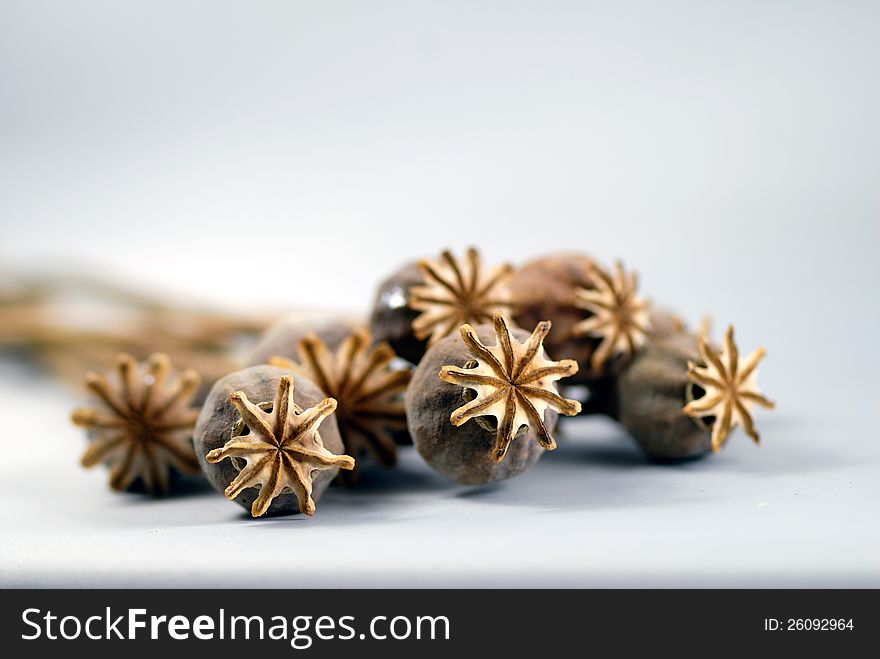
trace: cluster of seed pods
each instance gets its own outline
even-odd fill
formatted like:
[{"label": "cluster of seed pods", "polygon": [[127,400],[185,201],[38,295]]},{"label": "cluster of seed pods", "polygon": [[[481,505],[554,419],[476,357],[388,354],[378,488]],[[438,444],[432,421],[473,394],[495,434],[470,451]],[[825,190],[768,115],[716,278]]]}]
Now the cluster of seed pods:
[{"label": "cluster of seed pods", "polygon": [[194,373],[176,374],[164,356],[156,355],[143,365],[122,355],[117,374],[88,374],[87,384],[95,399],[91,407],[75,411],[73,421],[88,428],[91,442],[82,463],[88,467],[103,461],[111,468],[111,484],[117,489],[143,489],[158,495],[171,489],[179,472],[193,472],[197,464],[212,485],[256,515],[299,511],[311,516],[321,495],[333,479],[356,485],[359,463],[367,459],[392,468],[400,445],[411,443],[429,465],[452,480],[471,486],[509,478],[521,473],[557,445],[554,433],[560,415],[601,414],[617,419],[652,461],[690,460],[721,449],[737,425],[758,442],[753,415],[755,406],[774,407],[756,386],[756,375],[763,348],[741,358],[731,325],[719,347],[671,313],[656,308],[640,294],[637,276],[619,263],[608,269],[585,254],[559,254],[536,259],[518,268],[505,264],[488,267],[473,247],[459,257],[446,250],[439,257],[406,264],[380,284],[368,323],[355,318],[293,315],[276,322],[242,359],[242,369],[217,380],[203,399],[200,412],[190,405],[198,384]]}]

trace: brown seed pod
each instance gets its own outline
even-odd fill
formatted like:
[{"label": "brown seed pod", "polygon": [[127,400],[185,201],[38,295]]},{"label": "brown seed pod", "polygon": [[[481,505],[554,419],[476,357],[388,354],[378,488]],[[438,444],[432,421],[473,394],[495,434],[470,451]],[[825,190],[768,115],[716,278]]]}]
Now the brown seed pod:
[{"label": "brown seed pod", "polygon": [[102,462],[111,468],[110,485],[114,490],[122,491],[143,487],[147,493],[157,496],[167,494],[171,489],[175,472],[190,474],[200,473],[192,442],[193,429],[199,410],[190,405],[199,388],[200,376],[190,369],[179,374],[174,370],[168,357],[163,354],[153,354],[147,362],[139,363],[131,356],[123,354],[118,357],[116,374],[92,373],[86,375],[86,385],[93,397],[93,406],[75,409],[72,416],[73,423],[87,429],[91,441],[81,460],[83,466],[88,468]]},{"label": "brown seed pod", "polygon": [[569,380],[569,384],[584,383],[590,380],[590,360],[597,342],[574,335],[573,328],[585,319],[586,313],[577,306],[577,290],[594,288],[592,270],[595,262],[589,256],[575,253],[564,253],[539,258],[527,263],[515,272],[509,284],[515,306],[513,318],[520,327],[533,327],[546,318],[553,322],[553,333],[545,340],[545,347],[551,355],[566,355],[576,360],[580,367],[578,374]]},{"label": "brown seed pod", "polygon": [[355,317],[346,315],[311,312],[303,312],[285,315],[269,326],[256,342],[244,355],[242,360],[245,366],[265,364],[273,357],[296,358],[301,341],[309,334],[317,335],[329,348],[334,349],[344,341],[359,324]]},{"label": "brown seed pod", "polygon": [[649,458],[660,460],[675,460],[698,457],[711,450],[709,426],[684,414],[682,409],[692,394],[692,386],[687,376],[688,362],[699,357],[697,348],[698,338],[691,333],[681,333],[661,340],[651,341],[621,373],[616,383],[615,415]]},{"label": "brown seed pod", "polygon": [[[407,434],[403,394],[412,376],[411,367],[396,368],[392,366],[397,356],[387,343],[373,344],[368,330],[362,327],[351,332],[334,351],[315,334],[309,334],[300,342],[298,362],[281,356],[270,359],[271,364],[301,373],[317,384],[324,393],[338,401],[336,417],[346,453],[359,458],[366,453],[385,466],[393,466],[397,460],[396,436]],[[356,478],[356,470],[340,472],[340,479],[347,484],[352,484]]]},{"label": "brown seed pod", "polygon": [[586,254],[568,253],[540,258],[528,263],[515,274],[510,284],[515,304],[514,320],[522,326],[529,327],[542,318],[550,318],[554,324],[554,337],[548,337],[548,349],[554,354],[566,354],[574,357],[580,366],[579,375],[568,384],[602,384],[603,380],[615,377],[650,336],[663,336],[684,329],[684,322],[673,314],[652,308],[637,292],[638,282],[636,273],[627,272],[619,261],[613,270],[607,270]]},{"label": "brown seed pod", "polygon": [[698,457],[720,448],[734,426],[740,422],[757,442],[757,436],[751,416],[751,409],[755,403],[769,408],[773,405],[757,391],[754,380],[758,362],[764,353],[760,350],[740,362],[731,329],[728,333],[725,347],[719,355],[706,340],[691,333],[682,332],[651,341],[623,371],[617,383],[616,416],[649,457],[660,460],[677,460]]},{"label": "brown seed pod", "polygon": [[463,258],[458,258],[448,250],[443,251],[438,259],[423,259],[418,262],[416,272],[411,264],[381,285],[371,318],[371,327],[376,339],[388,341],[400,356],[417,364],[424,353],[426,347],[455,332],[464,323],[477,324],[490,321],[496,311],[511,313],[510,296],[507,283],[513,269],[509,264],[491,267],[485,266],[479,253],[475,248],[468,248]]},{"label": "brown seed pod", "polygon": [[461,483],[477,484],[509,478],[522,472],[537,460],[545,449],[552,450],[557,446],[549,431],[555,424],[558,412],[569,415],[579,413],[580,405],[575,401],[564,399],[556,393],[555,382],[574,373],[578,369],[574,360],[550,361],[541,345],[550,329],[550,322],[540,322],[533,333],[509,328],[502,314],[495,314],[493,325],[461,326],[459,336],[446,337],[429,349],[419,366],[407,391],[406,406],[408,423],[415,446],[424,459],[441,473]]},{"label": "brown seed pod", "polygon": [[412,323],[420,313],[409,306],[412,288],[419,285],[423,278],[417,262],[410,262],[381,283],[378,289],[370,317],[370,328],[374,341],[388,343],[400,357],[414,364],[419,362],[427,347],[427,341],[416,338],[412,328]]},{"label": "brown seed pod", "polygon": [[212,485],[230,499],[251,510],[254,517],[265,514],[301,512],[312,516],[317,501],[340,469],[353,469],[355,459],[341,454],[343,447],[333,414],[337,401],[325,397],[318,387],[305,377],[275,366],[261,365],[247,368],[224,377],[213,386],[196,425],[195,448],[202,468]]}]

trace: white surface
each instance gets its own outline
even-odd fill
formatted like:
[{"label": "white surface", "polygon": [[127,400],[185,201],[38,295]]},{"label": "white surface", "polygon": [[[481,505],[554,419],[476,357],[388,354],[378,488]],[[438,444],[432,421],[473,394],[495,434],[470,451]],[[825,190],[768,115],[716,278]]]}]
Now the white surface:
[{"label": "white surface", "polygon": [[[210,493],[149,504],[104,491],[104,473],[83,473],[75,464],[82,443],[66,418],[73,401],[3,367],[0,386],[4,457],[0,464],[0,572],[3,584],[585,584],[878,585],[878,529],[877,342],[880,219],[880,6],[875,2],[485,2],[210,2],[3,2],[0,7],[0,256],[4,265],[37,268],[76,261],[148,287],[204,296],[236,307],[265,304],[367,309],[377,280],[407,258],[474,243],[492,260],[522,260],[562,248],[586,250],[607,261],[619,256],[640,270],[645,293],[695,319],[711,310],[719,328],[735,320],[742,349],[769,348],[760,383],[780,408],[759,418],[766,445],[756,450],[739,434],[721,456],[675,469],[645,465],[613,428],[590,423],[522,478],[480,494],[446,486],[409,457],[396,480],[361,493],[332,492],[319,505],[318,519],[248,521],[235,506]],[[273,560],[244,570],[234,561],[255,550]],[[307,556],[310,571],[293,573]]]},{"label": "white surface", "polygon": [[[17,413],[5,418],[6,440],[1,507],[0,586],[403,586],[880,586],[878,444],[860,429],[858,418],[831,418],[786,405],[780,414],[759,419],[767,442],[757,449],[739,432],[721,454],[681,466],[650,466],[612,424],[596,420],[572,425],[556,452],[548,454],[525,475],[487,489],[453,486],[429,470],[410,449],[397,472],[369,471],[360,490],[331,489],[319,502],[316,517],[293,516],[256,520],[212,490],[199,490],[164,502],[114,494],[105,487],[106,471],[82,471],[76,464],[84,439],[66,422],[72,400],[52,390],[47,383],[25,381],[8,403]],[[38,420],[40,432],[36,435],[24,412]],[[5,383],[13,379],[8,368],[2,369]]]}]

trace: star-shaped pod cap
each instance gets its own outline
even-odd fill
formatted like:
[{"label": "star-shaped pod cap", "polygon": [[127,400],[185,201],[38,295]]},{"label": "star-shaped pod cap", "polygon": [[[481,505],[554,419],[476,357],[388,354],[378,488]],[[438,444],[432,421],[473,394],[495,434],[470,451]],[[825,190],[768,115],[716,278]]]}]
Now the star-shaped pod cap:
[{"label": "star-shaped pod cap", "polygon": [[759,364],[766,354],[765,348],[759,348],[744,359],[740,359],[739,351],[734,339],[734,328],[732,324],[726,332],[723,349],[718,353],[710,344],[705,335],[701,337],[699,348],[703,364],[689,363],[688,378],[705,392],[703,396],[688,403],[684,408],[685,414],[694,417],[713,417],[711,440],[712,449],[717,452],[726,441],[732,429],[741,424],[756,443],[761,439],[754,425],[753,412],[755,404],[772,410],[776,406],[757,389],[757,372]]},{"label": "star-shaped pod cap", "polygon": [[96,400],[94,406],[75,409],[72,416],[73,423],[89,430],[91,441],[80,461],[87,468],[103,462],[111,468],[110,487],[123,492],[139,481],[149,494],[166,495],[170,488],[170,475],[173,470],[189,474],[199,474],[199,467],[192,444],[193,429],[199,410],[191,405],[201,379],[195,371],[187,370],[179,373],[174,370],[168,357],[163,354],[153,354],[147,362],[139,363],[131,355],[121,354],[117,360],[116,373],[91,372],[86,375],[86,386]]},{"label": "star-shaped pod cap", "polygon": [[496,443],[491,457],[496,464],[502,460],[521,426],[527,426],[534,432],[540,444],[547,450],[556,449],[556,443],[544,422],[544,412],[549,408],[566,415],[572,416],[580,412],[580,402],[564,398],[557,393],[554,382],[577,372],[578,366],[574,360],[551,361],[545,354],[542,342],[552,327],[549,321],[540,322],[529,338],[521,344],[512,334],[504,316],[497,312],[492,319],[498,342],[493,346],[483,345],[471,325],[465,324],[460,329],[462,339],[476,360],[474,368],[463,368],[447,365],[442,368],[439,375],[442,380],[476,391],[476,398],[455,410],[450,417],[452,425],[459,426],[473,418],[490,415],[497,420]]},{"label": "star-shaped pod cap", "polygon": [[259,494],[252,504],[251,513],[255,518],[263,515],[277,496],[289,490],[296,495],[301,513],[313,515],[315,511],[315,502],[312,497],[312,480],[317,472],[336,468],[353,469],[356,461],[348,455],[335,455],[325,448],[318,432],[321,422],[335,411],[337,403],[333,398],[326,398],[315,406],[304,410],[294,403],[294,377],[287,375],[281,376],[275,401],[268,413],[249,400],[243,391],[231,393],[229,400],[237,408],[248,431],[233,437],[221,448],[210,451],[205,458],[210,463],[216,463],[228,458],[244,460],[245,465],[224,492],[227,498],[234,499],[246,489],[259,486]]},{"label": "star-shaped pod cap", "polygon": [[590,270],[594,288],[579,288],[576,292],[576,306],[590,312],[590,316],[572,327],[573,335],[587,335],[601,340],[591,355],[590,365],[594,373],[600,374],[606,362],[618,355],[633,356],[646,340],[651,327],[649,303],[638,294],[638,278],[635,272],[627,272],[621,262],[617,262],[613,274],[594,262]]},{"label": "star-shaped pod cap", "polygon": [[428,338],[430,345],[451,334],[464,323],[478,324],[489,321],[495,312],[511,313],[511,297],[506,283],[513,272],[512,266],[506,264],[489,268],[485,267],[478,251],[474,248],[468,248],[465,259],[458,259],[448,250],[443,252],[439,260],[423,259],[418,263],[423,277],[423,284],[412,288],[409,303],[410,308],[422,312],[412,323],[414,335],[421,340]]}]

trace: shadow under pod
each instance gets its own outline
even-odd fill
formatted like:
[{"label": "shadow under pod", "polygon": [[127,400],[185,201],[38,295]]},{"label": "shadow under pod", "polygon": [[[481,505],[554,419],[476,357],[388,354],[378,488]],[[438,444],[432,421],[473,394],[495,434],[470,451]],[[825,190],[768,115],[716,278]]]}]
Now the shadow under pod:
[{"label": "shadow under pod", "polygon": [[434,472],[423,463],[411,464],[414,460],[403,461],[395,467],[389,468],[374,464],[366,466],[359,471],[357,481],[351,485],[344,485],[338,482],[332,483],[331,488],[345,493],[356,495],[380,495],[384,496],[402,494],[421,493],[449,489],[455,485]]},{"label": "shadow under pod", "polygon": [[298,512],[281,512],[267,513],[262,516],[256,518],[251,515],[250,511],[242,507],[240,512],[232,519],[243,522],[249,522],[256,526],[269,524],[272,525],[279,523],[287,523],[309,521],[308,516]]},{"label": "shadow under pod", "polygon": [[585,464],[605,467],[631,469],[643,467],[650,463],[633,441],[625,437],[616,437],[609,440],[598,442],[590,440],[573,440],[561,441],[556,451],[551,452],[542,457],[542,462],[553,464],[564,462],[584,466]]},{"label": "shadow under pod", "polygon": [[160,497],[153,497],[148,494],[142,482],[138,480],[123,494],[130,495],[130,501],[142,501],[148,503],[155,503],[208,495],[216,492],[207,480],[200,476],[189,476],[174,474],[171,480],[168,494]]},{"label": "shadow under pod", "polygon": [[454,494],[455,498],[464,499],[477,499],[491,496],[505,488],[505,482],[493,482],[482,485],[464,486],[466,488]]},{"label": "shadow under pod", "polygon": [[[649,460],[634,442],[613,423],[572,423],[568,432],[558,436],[558,449],[547,453],[525,473],[510,480],[478,486],[463,486],[450,481],[433,471],[412,448],[401,450],[399,466],[391,469],[365,463],[355,486],[346,487],[336,484],[329,489],[319,504],[320,525],[353,525],[388,521],[388,509],[403,510],[403,516],[418,514],[419,507],[438,496],[496,506],[563,511],[570,509],[596,510],[697,503],[704,499],[701,479],[705,475],[770,473],[780,475],[834,469],[857,459],[834,454],[830,442],[828,452],[815,445],[804,446],[798,441],[801,431],[781,423],[768,423],[764,447],[757,448],[739,431],[719,454],[710,454],[695,459],[667,462]],[[255,520],[243,509],[239,518],[254,523],[310,522],[302,515],[279,515]]]}]

